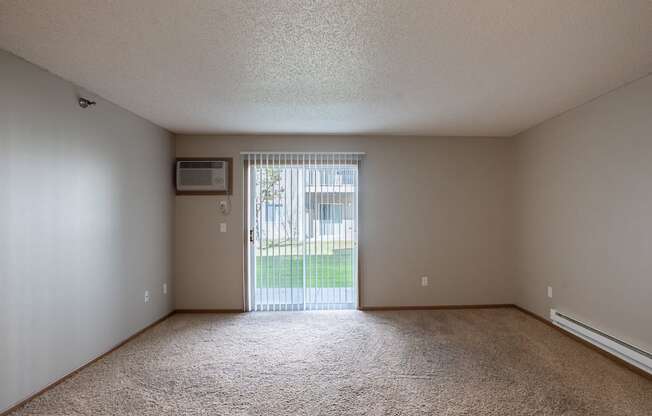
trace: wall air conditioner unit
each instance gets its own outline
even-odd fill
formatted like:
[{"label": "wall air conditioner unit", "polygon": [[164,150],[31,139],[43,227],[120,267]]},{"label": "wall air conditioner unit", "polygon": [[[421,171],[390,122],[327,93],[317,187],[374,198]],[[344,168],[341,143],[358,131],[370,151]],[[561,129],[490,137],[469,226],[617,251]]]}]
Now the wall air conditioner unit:
[{"label": "wall air conditioner unit", "polygon": [[177,194],[212,195],[218,195],[231,194],[232,186],[232,159],[224,158],[208,158],[204,159],[188,158],[186,159],[176,159],[176,186]]}]

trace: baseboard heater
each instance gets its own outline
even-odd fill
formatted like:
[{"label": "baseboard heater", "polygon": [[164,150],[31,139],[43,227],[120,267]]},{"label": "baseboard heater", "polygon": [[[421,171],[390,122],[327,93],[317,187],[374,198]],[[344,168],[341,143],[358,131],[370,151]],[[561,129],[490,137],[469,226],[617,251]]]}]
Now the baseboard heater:
[{"label": "baseboard heater", "polygon": [[559,312],[551,308],[550,315],[553,324],[594,345],[612,354],[634,366],[652,375],[652,354],[642,349],[627,343],[619,339]]}]

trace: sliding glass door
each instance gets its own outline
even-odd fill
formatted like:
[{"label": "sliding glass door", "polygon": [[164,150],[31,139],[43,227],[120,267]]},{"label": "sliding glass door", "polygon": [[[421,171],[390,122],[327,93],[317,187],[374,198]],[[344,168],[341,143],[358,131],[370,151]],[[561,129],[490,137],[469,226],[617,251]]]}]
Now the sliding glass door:
[{"label": "sliding glass door", "polygon": [[248,180],[248,228],[249,233],[248,278],[248,309],[259,311],[286,310],[341,309],[357,307],[358,185],[359,154],[338,153],[246,153],[245,158]]}]

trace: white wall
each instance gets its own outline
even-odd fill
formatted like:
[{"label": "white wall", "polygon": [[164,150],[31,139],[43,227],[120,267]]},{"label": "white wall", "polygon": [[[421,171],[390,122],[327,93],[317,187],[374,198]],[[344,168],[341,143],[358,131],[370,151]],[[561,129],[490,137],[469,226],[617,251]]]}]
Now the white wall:
[{"label": "white wall", "polygon": [[[302,136],[178,136],[176,140],[177,157],[231,157],[235,158],[233,210],[227,218],[218,211],[217,197],[201,196],[176,196],[175,304],[177,308],[222,309],[243,308],[243,224],[241,151],[366,151],[360,172],[360,273],[363,306],[400,306],[513,303],[511,227],[512,213],[511,197],[512,143],[505,139],[477,138]],[[423,288],[420,284],[421,275],[430,275],[430,286]],[[219,233],[219,222],[228,223],[228,233]]]},{"label": "white wall", "polygon": [[[554,119],[548,121],[516,137],[516,238],[517,256],[515,260],[518,286],[517,303],[547,318],[552,306],[652,352],[652,76],[648,76]],[[553,287],[553,299],[548,299],[546,293],[548,284]]]},{"label": "white wall", "polygon": [[[71,84],[8,53],[0,52],[0,412],[102,353],[171,310],[171,295],[162,295],[162,283],[171,281],[173,199],[170,178],[173,152],[169,133],[106,101],[98,100],[97,106],[83,111],[76,103],[76,88]],[[144,289],[151,290],[151,303],[143,304]]]}]

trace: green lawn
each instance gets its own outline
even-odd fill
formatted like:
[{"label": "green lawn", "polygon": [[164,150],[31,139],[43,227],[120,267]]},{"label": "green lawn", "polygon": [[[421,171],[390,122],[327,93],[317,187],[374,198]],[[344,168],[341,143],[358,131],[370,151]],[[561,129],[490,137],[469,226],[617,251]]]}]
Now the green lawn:
[{"label": "green lawn", "polygon": [[[331,255],[322,255],[306,256],[306,287],[311,288],[330,288],[353,287],[352,258],[352,249],[342,249]],[[303,259],[299,256],[258,256],[256,260],[256,288],[303,288]]]}]

